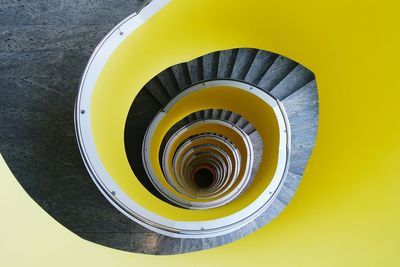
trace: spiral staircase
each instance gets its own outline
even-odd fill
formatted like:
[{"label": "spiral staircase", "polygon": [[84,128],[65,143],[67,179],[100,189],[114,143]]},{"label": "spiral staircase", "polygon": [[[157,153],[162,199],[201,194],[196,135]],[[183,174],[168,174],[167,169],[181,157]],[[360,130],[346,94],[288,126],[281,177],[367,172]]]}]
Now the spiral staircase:
[{"label": "spiral staircase", "polygon": [[[164,113],[166,107],[178,97],[195,86],[202,87],[212,83],[226,84],[232,86],[237,83],[253,89],[259,95],[268,95],[280,104],[288,125],[287,130],[291,132],[287,152],[289,156],[282,182],[273,200],[265,210],[246,224],[230,233],[219,236],[197,239],[179,239],[164,241],[168,236],[160,240],[160,246],[167,242],[192,243],[192,246],[183,245],[191,251],[222,245],[240,238],[254,231],[269,222],[281,212],[294,195],[315,142],[318,116],[318,97],[314,75],[302,65],[280,55],[257,49],[241,48],[211,53],[188,62],[170,67],[153,78],[144,86],[135,99],[128,115],[125,131],[126,152],[132,169],[142,184],[151,192],[164,201],[168,201],[173,205],[181,205],[158,190],[146,168],[142,143],[148,135],[147,129],[158,115]],[[248,176],[241,188],[231,201],[240,196],[252,182],[255,177],[263,158],[263,141],[258,131],[246,118],[230,110],[209,108],[191,113],[171,127],[164,138],[160,151],[159,160],[160,165],[166,165],[166,148],[173,138],[194,126],[212,124],[236,127],[242,134],[242,138],[249,142],[249,165],[240,167],[247,170]],[[194,180],[185,185],[196,192],[198,197],[213,193],[213,182],[216,170],[201,160],[199,164],[193,166],[193,174],[179,175],[174,179],[182,179],[188,177]],[[220,133],[202,132],[190,136],[181,143],[175,154],[179,159],[179,150],[191,145],[193,160],[200,157],[196,152],[199,146],[192,146],[198,140],[210,145],[206,158],[216,153],[209,141],[218,137],[229,145],[235,145]],[[190,209],[208,208],[191,204],[183,207]],[[196,181],[196,168],[198,173],[205,172],[203,176]],[[232,164],[224,166],[222,162],[222,166],[232,170]],[[164,174],[168,173],[167,166],[163,166]],[[227,181],[229,177],[220,178]]]},{"label": "spiral staircase", "polygon": [[[77,166],[59,157],[68,153],[68,146],[59,147],[58,154],[48,148],[60,145],[47,135],[18,141],[34,148],[24,150],[5,137],[32,128],[2,126],[0,165],[2,192],[1,211],[1,266],[101,266],[137,264],[147,266],[245,266],[399,266],[399,186],[399,97],[398,64],[400,57],[398,32],[399,18],[397,1],[385,1],[375,4],[353,1],[237,1],[206,1],[154,0],[116,26],[97,47],[86,68],[77,98],[75,114],[77,137],[85,164],[99,190],[85,176],[87,170],[71,175],[71,170]],[[69,167],[45,177],[41,181],[63,179],[76,186],[38,184],[54,195],[64,195],[57,202],[75,197],[68,219],[89,224],[108,219],[107,227],[118,223],[109,212],[101,212],[107,208],[125,220],[127,227],[138,227],[132,232],[141,237],[143,228],[158,240],[154,244],[156,254],[172,254],[203,250],[178,256],[162,257],[123,252],[105,247],[82,239],[83,236],[49,210],[32,195],[24,181],[39,180],[38,170],[48,170],[60,161]],[[25,59],[10,65],[14,58],[7,54],[3,70],[9,74],[2,84],[7,88],[2,104],[13,111],[29,102],[44,110],[43,117],[54,112],[49,106],[64,107],[68,99],[63,95],[56,99],[37,96],[39,86],[50,92],[56,76],[46,73],[35,78],[41,82],[25,84],[23,91],[11,82],[26,82],[27,69],[18,67],[24,62],[44,71],[39,61],[48,61],[53,53],[33,59],[18,51]],[[64,9],[63,3],[39,4],[35,1],[4,4],[2,21],[15,17],[23,25],[14,29],[16,33],[25,32],[27,23],[38,19],[45,25],[44,16],[54,12],[62,19],[71,15],[73,8]],[[4,116],[3,122],[42,124],[40,117],[23,115],[27,118]],[[68,121],[55,112],[53,127],[65,126]],[[286,71],[272,71],[280,65],[278,59],[292,62]],[[278,184],[269,198],[267,189],[275,177]],[[115,208],[98,204],[103,200],[101,194],[87,195],[101,192]],[[313,75],[294,60],[314,71],[318,81],[318,96]],[[102,233],[115,235],[117,227],[109,227]],[[89,221],[78,215],[96,216],[96,211],[100,216]],[[70,69],[79,69],[78,64],[67,61]],[[318,118],[318,140],[313,151]],[[261,53],[270,59],[259,63]],[[75,153],[73,158],[81,163],[80,155]],[[377,99],[376,88],[381,89],[381,97]],[[63,205],[57,205],[51,211],[59,211]],[[65,134],[57,139],[75,138]],[[313,155],[304,171],[311,150]],[[230,242],[227,246],[205,250]],[[301,68],[303,75],[293,75]],[[264,225],[253,234],[242,237]],[[107,2],[106,7],[116,3]]]},{"label": "spiral staircase", "polygon": [[[111,110],[111,106],[118,110],[119,101],[126,99],[113,94],[119,87],[115,84],[109,84],[101,90],[93,90],[102,82],[98,79],[105,71],[101,67],[121,42],[112,38],[120,38],[137,26],[135,21],[150,17],[165,1],[147,1],[139,11],[116,26],[97,48],[89,62],[83,77],[75,108],[75,122],[77,137],[83,159],[94,182],[103,194],[116,208],[135,222],[160,235],[155,250],[157,254],[170,254],[190,252],[220,246],[246,236],[274,219],[288,204],[297,189],[315,142],[318,123],[318,96],[315,78],[312,72],[302,65],[282,55],[254,48],[237,48],[215,51],[166,68],[150,79],[138,90],[126,115],[118,118],[109,114],[96,115],[96,109],[90,106],[96,101],[101,112]],[[118,128],[123,130],[123,139],[118,138],[106,124],[107,118],[119,122]],[[106,157],[100,155],[101,147],[105,144]],[[100,128],[102,138],[94,137]],[[118,145],[109,143],[118,139]],[[114,68],[121,68],[119,62]]]}]

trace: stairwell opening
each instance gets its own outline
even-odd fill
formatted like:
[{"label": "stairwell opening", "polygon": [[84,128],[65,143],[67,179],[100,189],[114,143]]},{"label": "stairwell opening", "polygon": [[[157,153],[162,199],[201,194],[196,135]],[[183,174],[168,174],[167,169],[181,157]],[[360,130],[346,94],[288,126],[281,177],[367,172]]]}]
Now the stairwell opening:
[{"label": "stairwell opening", "polygon": [[[278,160],[285,162],[285,158],[290,157],[290,121],[284,115],[284,108],[288,107],[290,112],[296,112],[296,116],[304,117],[310,114],[315,117],[318,105],[315,81],[312,72],[292,60],[270,52],[246,48],[239,48],[215,52],[169,67],[155,76],[146,83],[133,100],[125,121],[124,138],[124,149],[131,171],[147,191],[139,192],[144,194],[151,193],[152,197],[151,202],[164,207],[157,210],[163,216],[168,216],[169,209],[176,211],[175,217],[192,216],[197,219],[175,219],[178,223],[167,224],[152,215],[143,222],[132,205],[128,207],[135,211],[128,215],[135,222],[140,221],[151,231],[160,235],[157,248],[167,250],[163,243],[170,239],[184,244],[190,240],[204,244],[210,238],[221,236],[228,238],[226,242],[219,242],[212,246],[219,246],[236,240],[239,233],[249,233],[273,219],[277,214],[265,216],[272,209],[278,209],[280,200],[276,197],[280,192],[280,184],[287,184],[283,179],[281,183],[277,181],[286,177],[283,167],[272,184],[274,190],[267,187],[272,176],[259,175],[261,169],[264,174],[269,167],[263,158],[271,158],[275,155],[272,150],[276,138],[270,138],[275,130],[273,121],[279,116],[279,126],[275,132],[280,134],[279,140],[287,142],[287,146],[282,145]],[[232,203],[236,205],[231,209],[242,209],[250,214],[246,218],[257,218],[238,227],[232,223],[220,226],[213,223],[223,222],[212,217],[216,210],[229,211],[221,208]],[[265,205],[253,216],[247,206],[241,206],[244,198],[260,199],[256,196],[264,192],[262,201],[257,201],[256,205]],[[122,193],[113,191],[111,199],[117,199]],[[310,129],[315,133],[316,125],[310,123]],[[234,219],[241,223],[235,216],[240,213],[232,212]],[[297,124],[293,124],[293,129],[297,131]],[[173,250],[165,254],[176,254]],[[199,213],[207,208],[207,213]],[[210,73],[209,69],[219,70]],[[313,142],[314,133],[309,139]],[[176,111],[178,106],[183,112]],[[268,139],[262,136],[268,133]],[[133,193],[131,198],[137,201]],[[303,157],[306,162],[308,154]],[[222,217],[231,215],[223,213]],[[192,233],[199,235],[194,238]],[[203,214],[208,216],[206,221]],[[266,112],[270,108],[273,112]],[[257,175],[264,179],[257,179]],[[264,128],[269,130],[258,131]],[[170,231],[171,224],[174,229]]]},{"label": "stairwell opening", "polygon": [[193,176],[195,185],[199,188],[201,189],[205,189],[210,187],[214,182],[215,179],[214,174],[209,168],[204,168],[204,167],[195,171]]}]

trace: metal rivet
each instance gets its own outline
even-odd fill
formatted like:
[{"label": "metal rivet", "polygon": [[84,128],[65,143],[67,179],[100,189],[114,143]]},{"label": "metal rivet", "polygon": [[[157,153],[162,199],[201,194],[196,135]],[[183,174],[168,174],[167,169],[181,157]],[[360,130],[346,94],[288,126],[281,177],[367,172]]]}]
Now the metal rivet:
[{"label": "metal rivet", "polygon": [[85,110],[81,110],[80,112],[81,114],[85,114]]},{"label": "metal rivet", "polygon": [[121,37],[124,33],[125,32],[120,31],[119,35],[120,33]]},{"label": "metal rivet", "polygon": [[114,196],[117,194],[115,193],[117,192],[113,191],[110,193]]}]

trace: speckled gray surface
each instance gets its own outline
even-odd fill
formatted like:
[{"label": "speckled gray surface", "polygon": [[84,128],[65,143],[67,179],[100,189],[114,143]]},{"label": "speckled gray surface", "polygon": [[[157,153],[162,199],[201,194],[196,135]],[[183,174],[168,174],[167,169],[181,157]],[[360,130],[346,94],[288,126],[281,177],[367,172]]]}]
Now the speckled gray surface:
[{"label": "speckled gray surface", "polygon": [[0,1],[0,95],[0,151],[22,186],[35,201],[58,221],[75,233],[88,240],[123,250],[154,254],[159,236],[132,222],[110,205],[93,184],[84,167],[75,141],[73,123],[73,107],[80,78],[91,53],[99,41],[117,23],[138,8],[141,0],[114,1],[108,0],[97,1],[87,0],[60,0],[10,1]]},{"label": "speckled gray surface", "polygon": [[[158,235],[132,222],[110,205],[97,189],[86,172],[75,141],[73,121],[73,108],[80,78],[92,51],[105,34],[117,23],[138,8],[141,0],[114,1],[110,0],[63,0],[45,1],[10,0],[0,2],[0,121],[0,151],[21,185],[37,203],[63,225],[83,238],[104,245],[124,250],[157,255],[189,252],[221,245],[242,237],[261,227],[279,214],[287,204],[297,188],[315,140],[318,115],[318,106],[315,83],[299,78],[298,72],[293,72],[291,78],[284,79],[297,65],[273,54],[241,50],[223,51],[217,56],[208,56],[205,61],[198,59],[172,70],[175,75],[182,78],[176,82],[180,89],[186,85],[212,76],[229,77],[232,73],[282,97],[291,121],[297,129],[292,135],[293,143],[291,156],[294,161],[286,183],[273,206],[248,226],[229,235],[201,240],[181,240]],[[234,67],[237,54],[249,54],[253,63],[243,58]],[[164,101],[160,91],[154,91],[160,102]],[[158,85],[172,86],[165,80],[160,80]]]}]

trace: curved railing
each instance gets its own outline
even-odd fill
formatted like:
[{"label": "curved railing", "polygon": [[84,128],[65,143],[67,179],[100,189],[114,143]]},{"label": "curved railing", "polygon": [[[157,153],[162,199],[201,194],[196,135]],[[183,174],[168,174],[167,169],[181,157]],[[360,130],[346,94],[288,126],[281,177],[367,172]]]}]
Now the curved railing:
[{"label": "curved railing", "polygon": [[[264,213],[278,195],[287,175],[289,166],[291,137],[289,121],[282,104],[277,98],[253,84],[233,78],[204,80],[185,89],[166,104],[154,118],[148,127],[143,140],[142,157],[147,178],[165,200],[153,196],[138,182],[131,169],[126,168],[126,159],[112,162],[105,160],[98,147],[117,137],[110,135],[107,139],[96,140],[97,131],[94,126],[102,121],[97,119],[92,107],[95,102],[111,100],[114,96],[97,98],[93,96],[109,59],[128,37],[168,1],[149,1],[144,4],[139,13],[133,14],[116,26],[102,41],[93,54],[83,76],[75,108],[75,118],[76,132],[80,150],[86,166],[94,182],[106,198],[120,211],[136,222],[158,233],[178,238],[203,238],[227,234],[245,226]],[[236,113],[252,123],[263,141],[263,160],[258,171],[253,171],[254,159],[253,144],[245,131],[231,122],[215,118],[205,119],[187,124],[174,133],[170,139],[164,140],[173,125],[192,113],[207,109],[218,109]],[[201,176],[209,181],[207,186],[201,185],[196,180]],[[112,176],[108,164],[113,165],[114,173],[120,173]]]}]

